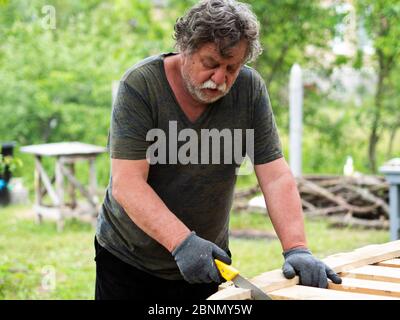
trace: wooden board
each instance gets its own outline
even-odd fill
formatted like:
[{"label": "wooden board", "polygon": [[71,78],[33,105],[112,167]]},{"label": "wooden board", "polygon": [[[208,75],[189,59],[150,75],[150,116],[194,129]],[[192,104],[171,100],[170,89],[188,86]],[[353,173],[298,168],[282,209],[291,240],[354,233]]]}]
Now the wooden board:
[{"label": "wooden board", "polygon": [[363,293],[370,294],[387,296],[400,297],[400,283],[385,282],[381,281],[367,280],[354,278],[342,277],[342,284],[339,285],[331,283],[329,285],[329,289],[339,290],[349,292]]},{"label": "wooden board", "polygon": [[299,285],[295,285],[290,287],[270,292],[269,294],[272,299],[281,300],[347,300],[385,300],[387,299],[392,300],[397,298],[377,295],[356,293],[352,292],[347,292],[339,291],[331,289],[325,289],[303,286]]},{"label": "wooden board", "polygon": [[394,267],[400,268],[400,259],[390,259],[388,260],[376,263],[375,265],[381,266]]},{"label": "wooden board", "polygon": [[400,283],[400,269],[396,268],[380,266],[367,265],[362,267],[352,269],[342,273],[344,276],[356,278],[361,279],[372,280],[383,281],[387,281],[395,283]]},{"label": "wooden board", "polygon": [[[289,280],[283,277],[281,269],[266,272],[249,280],[274,299],[332,299],[336,300],[381,299],[400,299],[399,291],[400,287],[400,269],[399,265],[400,249],[400,240],[382,244],[363,247],[350,252],[335,254],[330,256],[322,260],[343,278],[343,284],[339,286],[330,282],[328,289],[313,288],[298,285],[300,281],[298,277]],[[230,285],[214,294],[207,299],[212,300],[236,300],[251,299],[250,290],[237,288],[232,285]]]}]

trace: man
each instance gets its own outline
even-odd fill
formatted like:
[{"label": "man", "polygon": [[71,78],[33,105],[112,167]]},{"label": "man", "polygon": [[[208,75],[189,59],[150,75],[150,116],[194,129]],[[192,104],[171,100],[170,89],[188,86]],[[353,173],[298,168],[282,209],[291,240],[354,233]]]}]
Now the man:
[{"label": "man", "polygon": [[[201,2],[188,11],[175,25],[175,37],[179,53],[164,54],[146,59],[127,71],[121,80],[117,97],[113,107],[109,139],[111,162],[111,178],[99,218],[95,241],[96,253],[96,299],[204,299],[216,291],[222,279],[214,263],[215,257],[226,263],[231,264],[228,240],[229,212],[231,208],[234,187],[240,162],[231,161],[238,143],[243,142],[255,168],[255,172],[268,206],[268,212],[281,243],[285,260],[283,272],[288,279],[299,273],[303,285],[327,287],[327,277],[339,284],[340,278],[322,262],[313,257],[307,247],[304,231],[301,203],[294,179],[283,157],[276,127],[265,85],[258,73],[244,64],[255,59],[261,52],[258,21],[247,5],[231,0],[210,0]],[[211,154],[206,134],[223,133],[227,149],[212,144]],[[244,139],[244,135],[232,140],[226,133],[253,132],[253,140]],[[155,135],[153,129],[166,135]],[[217,161],[222,154],[224,159],[222,163]],[[236,144],[229,147],[228,140]],[[155,153],[154,145],[159,147]]]}]

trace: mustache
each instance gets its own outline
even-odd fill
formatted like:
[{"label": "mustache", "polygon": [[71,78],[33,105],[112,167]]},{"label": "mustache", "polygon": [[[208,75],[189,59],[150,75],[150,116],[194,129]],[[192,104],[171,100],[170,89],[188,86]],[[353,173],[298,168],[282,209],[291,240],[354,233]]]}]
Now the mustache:
[{"label": "mustache", "polygon": [[224,84],[218,86],[214,81],[210,79],[203,83],[200,87],[200,89],[217,89],[222,92],[225,92],[227,87],[225,82]]}]

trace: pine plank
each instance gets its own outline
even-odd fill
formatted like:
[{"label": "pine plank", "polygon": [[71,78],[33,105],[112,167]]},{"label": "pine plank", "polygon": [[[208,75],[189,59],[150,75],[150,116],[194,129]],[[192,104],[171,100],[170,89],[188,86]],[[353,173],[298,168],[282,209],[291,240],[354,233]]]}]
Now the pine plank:
[{"label": "pine plank", "polygon": [[299,278],[300,277],[296,276],[292,279],[286,279],[283,275],[281,269],[275,270],[263,273],[249,280],[262,290],[266,292],[276,290],[295,285],[299,283]]},{"label": "pine plank", "polygon": [[400,259],[391,259],[376,263],[375,265],[379,266],[383,266],[396,268],[400,268]]},{"label": "pine plank", "polygon": [[207,298],[207,300],[251,300],[251,291],[252,290],[248,289],[237,288],[233,286],[229,287],[219,291]]},{"label": "pine plank", "polygon": [[397,283],[400,283],[400,269],[388,267],[380,266],[367,265],[362,267],[357,268],[341,273],[347,277],[352,277],[362,279],[381,281],[385,281]]},{"label": "pine plank", "polygon": [[400,300],[400,298],[383,296],[379,295],[357,293],[340,291],[329,289],[324,289],[312,287],[303,286],[299,285],[295,285],[290,287],[270,292],[269,294],[273,300],[394,300]]},{"label": "pine plank", "polygon": [[354,278],[342,277],[342,284],[338,285],[339,284],[329,283],[329,289],[360,293],[381,295],[386,296],[400,297],[400,284],[398,283],[368,280]]},{"label": "pine plank", "polygon": [[340,253],[332,255],[322,260],[329,266],[336,272],[341,272],[366,265],[375,263],[395,258],[400,256],[400,240],[396,240],[388,243],[376,245],[369,245],[355,250],[350,252],[344,253]]},{"label": "pine plank", "polygon": [[[336,272],[341,272],[347,270],[390,259],[399,256],[400,252],[400,240],[378,245],[371,245],[357,249],[353,251],[349,252],[332,255],[322,260]],[[295,285],[299,283],[299,279],[297,276],[294,278],[289,280],[284,277],[281,270],[277,269],[272,271],[263,273],[249,280],[264,291],[268,292]]]},{"label": "pine plank", "polygon": [[[350,252],[334,254],[322,260],[335,271],[338,272],[344,272],[351,270],[367,265],[377,263],[382,261],[400,257],[400,240],[387,243],[363,247]],[[269,295],[272,291],[295,286],[299,282],[299,278],[296,276],[295,278],[288,280],[283,275],[281,269],[278,269],[263,273],[249,280]],[[236,297],[239,292],[236,290],[232,290],[233,297]],[[229,295],[224,295],[224,299],[229,299]],[[210,296],[211,299],[214,296]],[[228,288],[223,290],[228,290]]]}]

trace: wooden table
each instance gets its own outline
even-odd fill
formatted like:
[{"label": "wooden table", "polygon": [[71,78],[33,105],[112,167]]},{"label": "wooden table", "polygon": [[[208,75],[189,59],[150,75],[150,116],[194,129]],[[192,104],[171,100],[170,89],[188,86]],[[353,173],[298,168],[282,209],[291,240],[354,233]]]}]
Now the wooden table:
[{"label": "wooden table", "polygon": [[[95,162],[97,156],[107,151],[106,148],[78,142],[63,142],[61,143],[55,143],[25,146],[20,148],[21,152],[33,154],[35,158],[35,201],[34,208],[40,223],[45,216],[56,217],[58,230],[61,231],[64,226],[64,218],[67,216],[80,216],[84,214],[88,214],[92,217],[96,217],[99,209],[99,200],[97,194],[97,182]],[[89,165],[89,186],[85,186],[75,177],[75,164],[79,161],[87,161]],[[55,158],[54,174],[50,177],[46,171],[42,163],[43,157],[50,157]],[[86,203],[82,204],[77,202],[76,193],[77,188],[79,190]],[[47,193],[52,203],[44,205],[44,197]],[[70,197],[66,202],[66,195]]]}]

